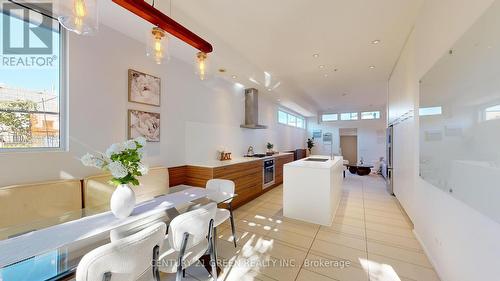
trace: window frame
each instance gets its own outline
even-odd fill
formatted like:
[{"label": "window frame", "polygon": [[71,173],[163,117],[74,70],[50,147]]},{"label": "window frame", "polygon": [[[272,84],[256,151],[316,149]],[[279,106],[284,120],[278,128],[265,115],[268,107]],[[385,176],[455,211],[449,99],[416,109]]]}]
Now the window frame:
[{"label": "window frame", "polygon": [[[297,126],[296,127],[298,128],[305,129],[306,125],[306,121],[305,118],[297,116],[296,121]],[[298,121],[299,120],[301,120],[302,126],[299,126]]]},{"label": "window frame", "polygon": [[[301,129],[305,130],[307,125],[306,124],[306,118],[298,114],[291,113],[281,108],[280,107],[277,111],[277,123],[280,125],[284,125],[289,127]],[[286,123],[280,122],[280,121],[279,117],[280,113],[284,113],[286,116]],[[289,118],[290,116],[295,117],[295,125],[292,125],[288,123]],[[297,121],[298,119],[302,120],[303,127],[298,126]]]},{"label": "window frame", "polygon": [[[339,114],[337,113],[324,113],[322,114],[321,115],[321,122],[334,122],[339,121]],[[324,120],[324,116],[327,116],[325,115],[334,116],[335,116],[335,119],[333,120]]]},{"label": "window frame", "polygon": [[[426,116],[438,116],[443,114],[443,110],[442,106],[428,106],[424,107],[419,107],[418,109],[418,113],[419,117]],[[439,109],[439,113],[435,113],[431,111],[435,109]]]},{"label": "window frame", "polygon": [[[483,108],[481,114],[482,112],[482,121],[487,122],[489,121],[500,120],[500,118],[495,118],[489,119],[487,118],[488,110],[489,109],[497,107],[500,109],[500,104],[493,104],[495,105],[490,105]],[[500,110],[499,111],[495,111],[495,112],[499,112]]]},{"label": "window frame", "polygon": [[[358,120],[377,120],[381,118],[381,111],[363,111],[365,112],[360,112],[360,119]],[[363,113],[368,114],[372,114],[370,115],[374,117],[372,118],[363,118]],[[375,115],[375,116],[373,115],[374,113]]]},{"label": "window frame", "polygon": [[[359,120],[359,112],[346,112],[338,114],[340,115],[340,121],[355,121]],[[348,114],[350,115],[350,119],[342,119],[342,115],[344,114]],[[354,120],[352,117],[353,114],[356,114],[356,118]]]},{"label": "window frame", "polygon": [[[69,135],[69,118],[68,109],[69,105],[68,101],[69,85],[68,79],[69,75],[68,55],[69,37],[66,29],[59,24],[59,59],[60,57],[59,65],[59,147],[32,147],[10,148],[0,148],[0,154],[24,153],[59,152],[69,152],[69,141],[68,143]],[[48,16],[37,11],[33,11],[40,13],[43,17],[48,17]],[[58,19],[51,18],[56,21]]]}]

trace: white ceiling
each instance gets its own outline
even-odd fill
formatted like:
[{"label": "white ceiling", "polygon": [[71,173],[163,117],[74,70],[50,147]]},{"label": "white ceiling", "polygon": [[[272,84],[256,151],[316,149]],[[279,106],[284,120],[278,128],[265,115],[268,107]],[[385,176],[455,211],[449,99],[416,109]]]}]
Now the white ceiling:
[{"label": "white ceiling", "polygon": [[[156,0],[156,7],[160,9],[213,44],[215,51],[212,56],[213,68],[223,67],[227,69],[226,78],[240,83],[247,87],[256,87],[266,92],[264,72],[271,74],[272,80],[271,87],[280,82],[280,86],[268,94],[285,104],[308,115],[320,111],[341,111],[384,107],[386,103],[387,80],[414,22],[422,0],[285,0],[204,0],[173,0],[171,10],[169,0]],[[140,40],[145,40],[145,32],[150,26],[109,1],[105,1],[102,5],[102,21],[111,27],[130,30],[126,33]],[[193,60],[195,50],[173,39],[171,53],[186,60]],[[382,41],[376,45],[371,43],[375,39]],[[261,85],[255,85],[249,78],[256,80]],[[312,58],[315,53],[319,53],[319,58]],[[234,80],[230,75],[238,75]],[[325,65],[321,70],[318,65]],[[372,64],[376,69],[369,69]]]}]

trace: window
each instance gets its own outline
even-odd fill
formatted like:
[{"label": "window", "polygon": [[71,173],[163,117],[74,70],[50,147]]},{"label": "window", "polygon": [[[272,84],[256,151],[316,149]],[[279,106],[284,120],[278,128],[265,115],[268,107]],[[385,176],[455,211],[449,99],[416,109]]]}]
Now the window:
[{"label": "window", "polygon": [[337,121],[338,119],[338,114],[322,114],[321,119],[324,122],[333,121]]},{"label": "window", "polygon": [[419,108],[419,115],[422,116],[440,115],[442,114],[442,107],[440,106],[436,107],[425,107]]},{"label": "window", "polygon": [[297,117],[297,127],[301,128],[305,128],[305,122],[304,118]]},{"label": "window", "polygon": [[282,111],[278,111],[278,122],[282,124],[287,124],[288,122],[288,115],[287,113]]},{"label": "window", "polygon": [[32,11],[25,13],[23,7],[13,3],[4,3],[0,14],[1,30],[0,41],[2,45],[0,67],[0,150],[5,151],[16,149],[28,150],[64,148],[64,111],[63,78],[64,49],[63,36],[57,21],[47,16]]},{"label": "window", "polygon": [[303,117],[296,115],[280,110],[278,110],[278,122],[281,124],[287,125],[300,128],[305,129],[306,125],[305,120]]},{"label": "window", "polygon": [[296,116],[289,114],[288,115],[288,125],[292,126],[296,126],[296,118],[297,120]]},{"label": "window", "polygon": [[354,120],[358,120],[358,113],[356,112],[352,112],[350,113],[341,113],[340,115],[340,119],[343,121]]},{"label": "window", "polygon": [[374,111],[372,112],[362,112],[361,115],[361,119],[364,120],[380,119],[380,111]]},{"label": "window", "polygon": [[497,119],[500,119],[500,105],[496,105],[486,108],[484,111],[484,119],[485,121]]}]

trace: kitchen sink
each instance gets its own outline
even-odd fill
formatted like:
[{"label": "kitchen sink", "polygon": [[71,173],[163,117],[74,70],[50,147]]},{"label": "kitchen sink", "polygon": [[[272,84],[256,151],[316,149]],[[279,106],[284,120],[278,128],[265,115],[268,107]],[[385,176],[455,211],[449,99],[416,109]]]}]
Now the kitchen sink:
[{"label": "kitchen sink", "polygon": [[325,162],[329,160],[330,159],[320,158],[308,158],[303,161],[306,161],[321,162]]}]

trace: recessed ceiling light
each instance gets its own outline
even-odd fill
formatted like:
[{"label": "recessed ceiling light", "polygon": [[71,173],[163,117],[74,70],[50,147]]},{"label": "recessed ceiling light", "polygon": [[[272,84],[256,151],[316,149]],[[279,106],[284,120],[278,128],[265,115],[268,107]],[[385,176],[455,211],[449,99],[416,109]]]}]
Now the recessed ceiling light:
[{"label": "recessed ceiling light", "polygon": [[236,79],[238,77],[235,75],[230,76],[234,79]]},{"label": "recessed ceiling light", "polygon": [[319,65],[320,70],[321,69],[325,68],[325,65]]},{"label": "recessed ceiling light", "polygon": [[250,76],[249,81],[250,81],[258,85],[260,85],[260,83],[253,78],[251,77]]},{"label": "recessed ceiling light", "polygon": [[269,91],[272,91],[272,89],[270,88],[266,89]]},{"label": "recessed ceiling light", "polygon": [[375,69],[375,67],[376,66],[372,65],[368,67],[371,69]]},{"label": "recessed ceiling light", "polygon": [[276,100],[279,102],[282,100],[278,99]]},{"label": "recessed ceiling light", "polygon": [[375,44],[379,44],[381,41],[377,39],[378,40],[374,40],[370,43]]},{"label": "recessed ceiling light", "polygon": [[224,68],[220,68],[218,71],[221,73],[225,73],[226,71],[226,69]]},{"label": "recessed ceiling light", "polygon": [[313,54],[313,56],[312,54],[313,58],[319,58],[319,54]]},{"label": "recessed ceiling light", "polygon": [[328,74],[324,74],[324,77],[328,77]]}]

